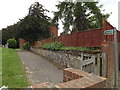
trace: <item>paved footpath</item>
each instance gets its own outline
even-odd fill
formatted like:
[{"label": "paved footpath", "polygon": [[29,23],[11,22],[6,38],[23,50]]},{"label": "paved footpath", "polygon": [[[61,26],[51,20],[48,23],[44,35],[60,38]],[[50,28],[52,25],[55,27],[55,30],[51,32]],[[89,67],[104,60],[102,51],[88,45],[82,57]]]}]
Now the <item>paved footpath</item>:
[{"label": "paved footpath", "polygon": [[27,71],[29,74],[27,75],[29,82],[30,80],[32,84],[40,83],[45,82],[49,82],[54,84],[59,83],[63,81],[63,71],[59,69],[54,65],[50,62],[41,56],[36,54],[32,52],[21,50],[19,50],[18,53],[19,56],[25,66]]}]

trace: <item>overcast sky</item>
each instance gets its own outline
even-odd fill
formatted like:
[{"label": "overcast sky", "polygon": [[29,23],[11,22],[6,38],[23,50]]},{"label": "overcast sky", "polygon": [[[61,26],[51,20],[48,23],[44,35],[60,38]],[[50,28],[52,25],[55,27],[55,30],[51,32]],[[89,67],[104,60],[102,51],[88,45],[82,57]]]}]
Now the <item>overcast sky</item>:
[{"label": "overcast sky", "polygon": [[[32,3],[33,4],[34,2],[38,2],[42,4],[42,6],[43,4],[45,8],[51,11],[55,11],[57,10],[55,6],[56,5],[58,1],[62,1],[60,0],[1,0],[0,3],[0,13],[1,11],[0,16],[0,31],[3,28],[5,28],[10,25],[12,25],[21,19],[26,15],[27,15],[28,11],[28,9]],[[112,12],[111,16],[109,17],[108,22],[109,22],[115,27],[118,29],[118,3],[120,0],[99,0],[100,4],[103,4],[105,11],[108,13]],[[51,13],[49,14],[48,15],[48,16],[53,17],[53,14]],[[58,30],[61,31],[63,30]],[[60,26],[61,28],[61,25]]]}]

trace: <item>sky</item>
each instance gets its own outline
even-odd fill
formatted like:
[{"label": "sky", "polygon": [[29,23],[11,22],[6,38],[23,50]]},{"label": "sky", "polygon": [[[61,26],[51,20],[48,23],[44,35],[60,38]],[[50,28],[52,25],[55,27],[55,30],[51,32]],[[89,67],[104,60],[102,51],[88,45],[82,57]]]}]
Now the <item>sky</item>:
[{"label": "sky", "polygon": [[[48,12],[48,17],[49,15],[52,19],[53,17],[52,11],[57,11],[57,8],[54,6],[59,2],[57,1],[62,1],[60,0],[1,0],[0,3],[0,13],[1,11],[0,16],[0,31],[3,28],[5,28],[10,25],[12,25],[17,22],[28,14],[28,9],[32,3],[33,4],[34,2],[38,2],[41,3],[44,7],[45,8],[49,10],[50,12],[49,14]],[[105,13],[109,13],[113,12],[112,13],[109,18],[108,21],[111,24],[118,29],[118,3],[120,0],[99,0],[99,3],[102,4],[103,4],[103,8],[105,9]],[[60,28],[59,33],[62,32],[62,26],[60,23],[59,28]]]}]

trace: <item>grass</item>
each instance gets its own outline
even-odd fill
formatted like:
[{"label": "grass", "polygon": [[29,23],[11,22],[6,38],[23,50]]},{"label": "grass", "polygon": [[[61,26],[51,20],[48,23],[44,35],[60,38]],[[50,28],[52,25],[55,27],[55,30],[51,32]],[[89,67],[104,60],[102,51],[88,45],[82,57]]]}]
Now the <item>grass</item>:
[{"label": "grass", "polygon": [[120,82],[120,70],[119,73],[118,78]]},{"label": "grass", "polygon": [[0,88],[2,85],[2,48],[0,48]]},{"label": "grass", "polygon": [[25,73],[25,70],[23,65],[22,62],[21,62],[19,57],[16,51],[16,50],[6,48],[2,48],[2,85],[7,86],[10,88],[17,88],[26,87],[29,85],[29,81],[28,83]]}]

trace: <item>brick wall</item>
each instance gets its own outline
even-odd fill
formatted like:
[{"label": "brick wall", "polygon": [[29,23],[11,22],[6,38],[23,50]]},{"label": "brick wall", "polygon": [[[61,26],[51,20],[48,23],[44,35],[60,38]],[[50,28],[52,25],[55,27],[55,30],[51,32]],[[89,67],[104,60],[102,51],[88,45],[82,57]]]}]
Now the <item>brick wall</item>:
[{"label": "brick wall", "polygon": [[118,60],[119,66],[119,72],[120,70],[120,43],[118,43],[118,54],[119,52],[118,56],[119,55],[118,57],[119,59],[118,58],[119,62]]},{"label": "brick wall", "polygon": [[88,73],[78,69],[66,68],[68,69],[64,69],[63,74],[64,74],[63,77],[63,82],[71,81],[72,80],[82,78],[84,76],[88,76],[90,74]]},{"label": "brick wall", "polygon": [[50,26],[50,30],[56,38],[57,36],[58,38],[58,30],[56,26]]},{"label": "brick wall", "polygon": [[88,73],[78,69],[69,68],[65,68],[67,69],[64,69],[64,76],[63,74],[64,80],[63,80],[64,82],[63,83],[59,83],[54,85],[54,84],[46,82],[45,83],[41,83],[33,85],[27,88],[52,88],[52,89],[54,88],[56,90],[56,88],[63,88],[61,89],[66,88],[73,88],[73,89],[74,90],[74,88],[80,88],[79,89],[83,88],[81,89],[88,88],[105,88],[106,86],[106,78],[101,77],[93,74]]},{"label": "brick wall", "polygon": [[[114,73],[115,66],[114,59],[115,61],[114,56],[114,43],[112,42],[106,42],[106,44],[104,44],[102,48],[102,52],[105,52],[107,57],[105,58],[107,58],[106,69],[106,73],[107,83],[108,87],[114,87],[115,81],[114,75],[115,71]],[[118,48],[119,54],[119,62],[120,60],[120,43],[118,44],[119,50]]]},{"label": "brick wall", "polygon": [[19,44],[20,48],[23,48],[23,44],[27,41],[23,40],[25,39],[19,38],[19,42],[21,42]]},{"label": "brick wall", "polygon": [[[107,30],[113,29],[114,28],[111,24],[106,21],[103,22],[103,27],[99,29],[89,30],[85,31],[75,32],[71,34],[63,35],[60,36],[55,38],[55,40],[62,43],[67,47],[101,47],[102,42],[105,41],[110,42],[108,41],[112,42],[114,39],[113,40],[113,35],[104,35],[104,31]],[[47,39],[43,40],[42,39],[40,46],[42,43],[42,45],[46,43],[52,42],[54,41],[50,38]],[[118,32],[117,37],[118,35],[118,42],[120,42],[120,31],[116,31]]]},{"label": "brick wall", "polygon": [[54,86],[57,88],[105,88],[106,86],[106,78],[101,77],[96,75],[85,72],[80,70],[71,68],[66,68],[68,69],[64,69],[64,80],[63,81],[65,82],[61,83],[58,84]]}]

